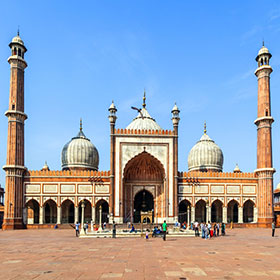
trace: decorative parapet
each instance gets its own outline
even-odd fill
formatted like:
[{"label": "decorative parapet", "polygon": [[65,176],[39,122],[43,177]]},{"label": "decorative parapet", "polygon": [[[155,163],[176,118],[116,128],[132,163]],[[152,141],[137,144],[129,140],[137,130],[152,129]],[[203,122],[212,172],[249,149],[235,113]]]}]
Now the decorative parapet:
[{"label": "decorative parapet", "polygon": [[174,131],[172,130],[154,130],[148,129],[150,130],[144,129],[121,129],[117,128],[119,129],[115,129],[114,133],[117,135],[153,135],[170,136],[174,136]]},{"label": "decorative parapet", "polygon": [[258,178],[256,174],[257,173],[251,172],[253,173],[242,172],[238,173],[228,172],[214,172],[208,171],[210,172],[195,171],[191,171],[189,172],[178,172],[178,177],[183,179],[190,178],[195,178],[193,179],[202,178],[245,178],[249,178],[256,179]]},{"label": "decorative parapet", "polygon": [[110,171],[103,171],[83,170],[55,170],[29,170],[25,172],[25,177],[94,177],[110,177]]}]

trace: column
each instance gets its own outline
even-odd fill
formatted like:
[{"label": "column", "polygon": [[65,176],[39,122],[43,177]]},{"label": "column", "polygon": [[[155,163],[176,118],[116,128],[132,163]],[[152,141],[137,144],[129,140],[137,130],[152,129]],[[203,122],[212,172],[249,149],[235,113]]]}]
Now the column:
[{"label": "column", "polygon": [[94,204],[92,207],[92,211],[91,218],[93,222],[94,224],[95,222],[95,214],[96,216],[95,211],[95,207]]},{"label": "column", "polygon": [[253,222],[256,223],[257,223],[258,219],[258,209],[259,208],[255,207],[253,209]]},{"label": "column", "polygon": [[206,218],[205,222],[206,222],[210,221],[211,223],[211,207],[210,206],[206,206]]},{"label": "column", "polygon": [[240,206],[238,209],[238,223],[243,223],[243,207]]},{"label": "column", "polygon": [[99,209],[99,226],[98,231],[102,231],[102,207],[100,204]]},{"label": "column", "polygon": [[61,224],[61,206],[57,206],[57,224]]},{"label": "column", "polygon": [[195,208],[193,205],[191,208],[191,221],[193,221],[194,223],[195,219]]},{"label": "column", "polygon": [[190,216],[190,206],[188,206],[187,209],[187,224],[190,224],[190,219],[191,221]]},{"label": "column", "polygon": [[81,229],[80,234],[83,235],[85,234],[84,225],[84,210],[85,206],[84,201],[82,201],[81,206],[81,211],[82,209],[81,213],[82,211],[81,216]]},{"label": "column", "polygon": [[75,224],[77,222],[79,222],[79,206],[75,206],[74,211],[74,220]]},{"label": "column", "polygon": [[223,218],[222,219],[223,223],[227,223],[227,207],[223,207]]},{"label": "column", "polygon": [[23,224],[26,225],[27,223],[27,209],[25,206],[23,209]]},{"label": "column", "polygon": [[44,222],[44,208],[45,207],[41,206],[39,208],[39,224],[43,224]]}]

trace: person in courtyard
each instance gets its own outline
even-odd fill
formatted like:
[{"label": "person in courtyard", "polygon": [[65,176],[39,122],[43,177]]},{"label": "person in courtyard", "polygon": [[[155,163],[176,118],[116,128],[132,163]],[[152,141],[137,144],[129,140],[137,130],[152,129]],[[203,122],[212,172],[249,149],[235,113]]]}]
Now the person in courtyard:
[{"label": "person in courtyard", "polygon": [[225,234],[225,225],[226,224],[222,223],[221,228],[221,233],[223,237]]},{"label": "person in courtyard", "polygon": [[194,226],[195,232],[195,236],[198,237],[199,237],[199,225],[197,221],[195,221]]},{"label": "person in courtyard", "polygon": [[114,238],[116,238],[116,225],[114,220],[113,223],[112,236]]},{"label": "person in courtyard", "polygon": [[79,232],[80,234],[79,229],[80,223],[76,222],[75,225],[76,237],[79,237]]},{"label": "person in courtyard", "polygon": [[276,225],[275,227],[275,223],[273,220],[272,225],[272,237],[274,237],[275,231]]},{"label": "person in courtyard", "polygon": [[106,228],[106,222],[104,222],[103,225],[103,230],[107,229]]},{"label": "person in courtyard", "polygon": [[146,231],[146,242],[149,238],[149,232],[147,228]]},{"label": "person in courtyard", "polygon": [[162,226],[163,236],[163,240],[166,241],[167,226],[165,219],[164,222]]},{"label": "person in courtyard", "polygon": [[201,232],[201,236],[203,240],[205,237],[204,224],[202,221],[200,224]]},{"label": "person in courtyard", "polygon": [[[210,236],[208,236],[209,238],[213,236],[211,236],[212,227],[210,221],[208,221],[207,227],[208,231],[208,235]],[[213,235],[213,234],[212,233],[212,235]]]},{"label": "person in courtyard", "polygon": [[84,226],[85,233],[87,234],[88,232],[88,222],[86,222]]},{"label": "person in courtyard", "polygon": [[216,223],[215,222],[213,229],[214,229],[213,234],[214,237],[218,236],[216,235],[217,227]]},{"label": "person in courtyard", "polygon": [[218,223],[216,224],[217,232],[217,236],[219,236],[220,226],[220,224]]},{"label": "person in courtyard", "polygon": [[132,232],[136,233],[136,231],[134,225],[132,223],[130,233],[134,233]]}]

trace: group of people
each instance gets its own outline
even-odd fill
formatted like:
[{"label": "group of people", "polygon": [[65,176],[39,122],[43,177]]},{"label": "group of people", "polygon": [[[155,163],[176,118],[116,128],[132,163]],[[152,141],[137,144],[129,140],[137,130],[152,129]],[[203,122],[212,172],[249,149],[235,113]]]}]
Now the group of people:
[{"label": "group of people", "polygon": [[220,234],[220,230],[223,237],[225,234],[225,230],[226,228],[225,223],[217,223],[211,224],[209,220],[208,223],[204,222],[202,222],[199,224],[196,220],[192,225],[193,229],[195,232],[195,236],[198,237],[200,236],[200,231],[201,233],[201,237],[204,239],[208,239],[212,237],[218,237]]}]

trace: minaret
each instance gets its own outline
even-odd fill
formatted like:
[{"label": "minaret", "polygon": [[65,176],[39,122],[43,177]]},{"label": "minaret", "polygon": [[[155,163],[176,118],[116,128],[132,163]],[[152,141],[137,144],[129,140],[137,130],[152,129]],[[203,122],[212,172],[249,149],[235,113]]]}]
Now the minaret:
[{"label": "minaret", "polygon": [[114,211],[114,204],[115,196],[114,198],[115,192],[114,193],[115,187],[114,188],[115,183],[115,176],[114,178],[115,170],[115,125],[117,118],[116,114],[117,110],[113,101],[108,110],[109,112],[109,116],[108,116],[110,124],[110,191],[111,197],[109,201],[109,215],[110,215],[109,219],[109,223],[113,223]]},{"label": "minaret", "polygon": [[257,201],[258,209],[258,220],[259,226],[265,227],[270,226],[273,219],[273,174],[275,170],[272,163],[272,150],[271,127],[274,120],[271,116],[270,87],[270,75],[273,71],[269,63],[269,61],[272,56],[263,44],[256,58],[258,63],[258,67],[255,72],[258,79],[258,114],[255,123],[257,126],[257,168],[255,171],[258,177],[258,197]]},{"label": "minaret", "polygon": [[24,204],[23,197],[23,175],[26,169],[24,165],[24,122],[27,118],[27,116],[24,112],[24,69],[28,66],[24,59],[24,55],[27,50],[18,33],[12,40],[9,46],[11,49],[11,55],[8,59],[11,71],[10,80],[9,108],[5,114],[8,119],[7,159],[6,164],[3,168],[6,173],[5,198],[5,202],[4,219],[2,229],[12,229],[23,228],[23,208]]},{"label": "minaret", "polygon": [[174,137],[174,153],[173,151],[174,163],[174,187],[173,191],[174,195],[174,217],[177,221],[178,219],[178,173],[178,128],[180,119],[179,115],[180,111],[175,102],[175,104],[171,112],[172,114],[173,129]]}]

